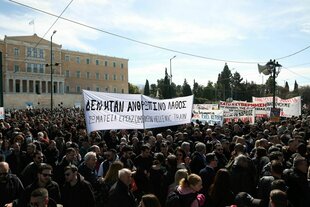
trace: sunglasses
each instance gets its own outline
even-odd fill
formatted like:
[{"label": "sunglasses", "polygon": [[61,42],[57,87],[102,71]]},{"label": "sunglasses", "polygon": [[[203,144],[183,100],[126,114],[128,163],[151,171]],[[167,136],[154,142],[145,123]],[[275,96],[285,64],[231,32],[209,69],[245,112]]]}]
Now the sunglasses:
[{"label": "sunglasses", "polygon": [[43,173],[41,174],[45,177],[51,177],[53,175],[51,174]]}]

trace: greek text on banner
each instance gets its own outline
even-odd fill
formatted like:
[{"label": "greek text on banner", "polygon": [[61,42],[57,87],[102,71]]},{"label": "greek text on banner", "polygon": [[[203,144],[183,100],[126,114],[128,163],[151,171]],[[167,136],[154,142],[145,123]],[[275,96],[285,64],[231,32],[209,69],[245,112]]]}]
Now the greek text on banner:
[{"label": "greek text on banner", "polygon": [[115,129],[136,129],[151,128],[169,126],[190,123],[192,114],[193,96],[182,97],[171,99],[160,100],[138,94],[122,94],[98,92],[83,90],[85,116],[88,134],[89,132],[98,130]]}]

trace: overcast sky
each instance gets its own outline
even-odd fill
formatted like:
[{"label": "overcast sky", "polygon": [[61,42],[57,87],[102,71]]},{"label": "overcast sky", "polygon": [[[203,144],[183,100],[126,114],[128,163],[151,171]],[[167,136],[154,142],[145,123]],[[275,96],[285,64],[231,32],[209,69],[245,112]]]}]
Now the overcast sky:
[{"label": "overcast sky", "polygon": [[[267,79],[258,73],[257,63],[265,64],[271,59],[276,59],[290,55],[310,46],[310,0],[164,0],[73,0],[70,5],[71,0],[15,0],[25,5],[59,16],[64,10],[63,17],[96,29],[83,26],[61,19],[47,32],[58,17],[49,15],[7,0],[0,0],[0,39],[6,36],[31,35],[35,32],[39,36],[43,37],[47,33],[44,38],[49,40],[53,31],[58,30],[52,39],[65,49],[111,56],[129,59],[129,82],[138,85],[144,85],[147,78],[151,84],[164,77],[165,67],[170,71],[170,58],[176,55],[176,58],[172,59],[172,80],[177,84],[182,84],[185,78],[191,86],[194,80],[200,84],[206,86],[208,81],[216,82],[218,73],[222,71],[226,61],[232,72],[238,71],[245,80],[261,83]],[[278,60],[283,66],[277,80],[278,84],[284,86],[284,82],[288,81],[292,89],[295,80],[301,85],[310,85],[310,48],[295,55]],[[124,38],[127,38],[148,44],[141,44]],[[28,24],[34,19],[34,25]],[[120,35],[124,39],[114,35]]]}]

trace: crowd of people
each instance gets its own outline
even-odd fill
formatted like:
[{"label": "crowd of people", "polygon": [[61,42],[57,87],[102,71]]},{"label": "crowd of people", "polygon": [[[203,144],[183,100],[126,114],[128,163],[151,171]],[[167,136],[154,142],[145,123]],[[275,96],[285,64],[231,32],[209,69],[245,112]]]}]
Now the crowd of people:
[{"label": "crowd of people", "polygon": [[0,207],[54,206],[75,207],[169,207],[173,206],[196,207],[202,206],[207,207],[245,206],[266,207],[310,207],[310,142],[310,115],[305,111],[301,116],[283,119],[278,123],[272,123],[264,119],[256,120],[255,125],[239,122],[212,126],[198,121],[185,125],[143,130],[106,130],[87,133],[83,110],[74,108],[56,108],[52,115],[48,109],[7,110],[5,119],[0,121]]}]

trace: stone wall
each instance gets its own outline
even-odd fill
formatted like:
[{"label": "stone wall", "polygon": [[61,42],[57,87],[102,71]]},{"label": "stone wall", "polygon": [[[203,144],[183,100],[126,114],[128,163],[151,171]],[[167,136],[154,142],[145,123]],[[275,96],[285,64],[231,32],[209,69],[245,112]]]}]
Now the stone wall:
[{"label": "stone wall", "polygon": [[[24,94],[12,93],[6,94],[5,92],[4,97],[4,105],[5,109],[13,109],[11,108],[21,109],[25,108],[30,105],[34,108],[50,108],[51,106],[51,95],[49,94]],[[53,107],[55,108],[60,106],[67,107],[82,106],[83,101],[83,97],[82,94],[53,94]]]}]

